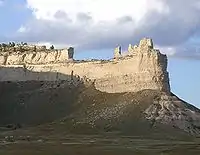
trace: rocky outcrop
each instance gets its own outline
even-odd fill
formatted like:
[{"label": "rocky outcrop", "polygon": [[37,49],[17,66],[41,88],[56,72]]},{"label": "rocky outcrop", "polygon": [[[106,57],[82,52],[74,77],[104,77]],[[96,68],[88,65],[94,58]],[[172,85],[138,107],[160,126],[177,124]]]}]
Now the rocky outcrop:
[{"label": "rocky outcrop", "polygon": [[[73,49],[61,50],[44,50],[45,47],[35,50],[35,46],[32,50],[18,48],[19,52],[15,50],[10,53],[3,51],[1,62],[3,64],[0,68],[0,86],[1,103],[5,109],[0,108],[2,116],[0,122],[4,123],[9,116],[9,107],[16,106],[16,110],[11,111],[12,119],[18,122],[18,120],[23,122],[23,118],[28,118],[25,122],[30,122],[29,118],[34,118],[41,107],[42,103],[46,103],[48,110],[45,115],[41,114],[37,121],[41,122],[41,118],[47,118],[56,119],[50,115],[59,107],[56,115],[63,111],[63,109],[68,110],[68,106],[73,103],[78,109],[77,112],[70,114],[70,127],[73,123],[73,130],[76,128],[82,130],[82,124],[92,128],[106,127],[106,131],[118,128],[121,132],[127,124],[126,132],[129,128],[131,132],[139,130],[148,127],[147,133],[151,130],[157,134],[158,129],[164,133],[168,128],[164,131],[161,130],[167,127],[172,129],[176,128],[178,132],[182,130],[195,135],[200,133],[200,110],[181,100],[170,92],[169,77],[167,70],[167,57],[158,50],[153,48],[153,43],[151,39],[143,38],[138,45],[134,46],[130,44],[128,48],[128,56],[122,56],[120,46],[115,49],[114,59],[106,61],[74,61],[70,63],[65,62],[73,57]],[[30,104],[38,106],[34,109],[30,105],[28,113],[27,108]],[[35,110],[32,115],[28,115],[33,109]],[[62,116],[64,117],[68,111],[64,111]],[[17,121],[14,119],[21,113]],[[52,111],[49,112],[50,106]],[[56,104],[60,102],[59,106]]]},{"label": "rocky outcrop", "polygon": [[[145,89],[161,90],[166,92],[170,92],[169,79],[167,69],[167,59],[166,55],[161,54],[160,51],[153,48],[153,44],[151,39],[146,39],[146,38],[140,41],[139,45],[131,46],[129,48],[130,50],[128,56],[122,57],[121,54],[121,47],[115,48],[115,58],[118,58],[107,61],[87,61],[83,62],[73,61],[73,63],[64,63],[73,56],[68,54],[71,53],[69,49],[65,51],[49,52],[39,52],[36,54],[32,53],[28,53],[23,55],[12,54],[7,57],[3,56],[1,58],[1,63],[6,63],[5,67],[14,67],[9,71],[4,68],[0,70],[0,81],[18,81],[37,80],[48,81],[65,80],[65,76],[59,76],[49,77],[51,76],[37,77],[33,76],[26,71],[41,72],[52,72],[61,73],[66,75],[70,75],[73,70],[73,73],[80,76],[81,78],[86,77],[92,80],[95,80],[95,87],[99,90],[105,92],[113,93],[122,92],[136,92]],[[22,63],[26,62],[25,69],[23,69],[24,65],[15,65]],[[15,67],[21,67],[21,70],[15,71]],[[62,63],[56,63],[58,62],[64,62]]]},{"label": "rocky outcrop", "polygon": [[120,58],[122,56],[121,53],[121,46],[119,46],[115,48],[114,53],[114,58]]},{"label": "rocky outcrop", "polygon": [[72,48],[65,49],[59,50],[47,50],[45,46],[19,46],[17,47],[11,47],[7,49],[4,49],[4,52],[1,52],[0,57],[0,65],[11,65],[30,64],[34,64],[36,65],[41,64],[60,63],[64,63],[68,61],[73,59],[74,49]]},{"label": "rocky outcrop", "polygon": [[154,101],[144,112],[146,119],[152,121],[152,125],[156,125],[156,123],[169,124],[174,127],[177,128],[181,129],[189,133],[194,134],[200,134],[200,121],[199,123],[200,117],[200,110],[179,99],[179,98],[174,95],[169,95],[163,94],[155,100]]}]

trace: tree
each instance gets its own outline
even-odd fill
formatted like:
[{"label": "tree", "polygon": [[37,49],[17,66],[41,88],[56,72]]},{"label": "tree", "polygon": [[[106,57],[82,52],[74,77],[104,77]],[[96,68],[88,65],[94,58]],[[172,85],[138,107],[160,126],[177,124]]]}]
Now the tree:
[{"label": "tree", "polygon": [[12,43],[12,47],[15,47],[15,43],[13,41]]},{"label": "tree", "polygon": [[35,53],[37,49],[35,45],[33,50]]},{"label": "tree", "polygon": [[12,47],[12,43],[10,41],[9,43],[9,47]]},{"label": "tree", "polygon": [[52,51],[54,48],[53,44],[50,48]]},{"label": "tree", "polygon": [[4,43],[2,43],[2,47],[4,47],[4,48],[8,46]]},{"label": "tree", "polygon": [[6,52],[6,47],[8,46],[4,43],[2,43],[1,48],[2,46],[2,51],[5,52]]}]

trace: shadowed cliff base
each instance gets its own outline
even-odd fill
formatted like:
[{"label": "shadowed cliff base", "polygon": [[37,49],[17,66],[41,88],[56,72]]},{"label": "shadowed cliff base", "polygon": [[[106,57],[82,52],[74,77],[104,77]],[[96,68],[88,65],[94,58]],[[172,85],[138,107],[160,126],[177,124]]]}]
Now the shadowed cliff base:
[{"label": "shadowed cliff base", "polygon": [[[0,125],[2,126],[1,130],[7,130],[21,128],[16,133],[25,134],[27,133],[22,131],[28,129],[28,134],[40,134],[45,135],[62,133],[89,134],[118,133],[118,134],[127,135],[146,136],[171,137],[175,136],[178,137],[187,136],[188,134],[199,135],[200,131],[200,110],[189,104],[181,100],[173,94],[169,95],[164,92],[153,90],[145,90],[134,93],[111,93],[113,94],[97,91],[91,81],[82,79],[77,79],[77,76],[70,75],[58,75],[61,76],[65,76],[69,80],[47,81],[20,81],[12,82],[8,81],[0,82]],[[55,76],[61,73],[50,73],[34,72],[28,71],[34,76]],[[9,70],[13,68],[7,68],[9,74]]]},{"label": "shadowed cliff base", "polygon": [[[72,110],[73,103],[75,102],[76,98],[80,92],[78,91],[85,87],[82,80],[72,75],[66,75],[58,73],[50,72],[32,72],[27,70],[24,72],[30,76],[38,78],[51,77],[65,77],[66,80],[50,81],[37,81],[39,80],[31,81],[20,81],[21,79],[15,82],[11,81],[1,81],[0,84],[0,125],[13,124],[20,124],[20,126],[26,126],[32,125],[30,126],[38,125],[44,123],[50,122],[63,117],[69,114]],[[6,68],[8,75],[10,70],[13,68]],[[16,71],[24,69],[19,67],[18,70],[16,67],[15,70]],[[11,74],[14,72],[12,70]]]}]

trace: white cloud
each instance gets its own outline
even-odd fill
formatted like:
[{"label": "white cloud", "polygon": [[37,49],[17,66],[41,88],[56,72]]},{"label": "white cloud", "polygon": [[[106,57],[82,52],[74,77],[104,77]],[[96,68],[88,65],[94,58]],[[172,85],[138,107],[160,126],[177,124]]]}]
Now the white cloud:
[{"label": "white cloud", "polygon": [[174,56],[175,55],[177,51],[175,47],[168,47],[156,46],[155,48],[159,49],[161,52],[167,54],[169,56]]},{"label": "white cloud", "polygon": [[[46,48],[51,48],[49,47],[53,45],[52,44],[48,42],[37,42],[39,43],[34,43],[34,44],[42,46],[46,46]],[[71,45],[61,44],[57,44],[53,46],[57,49],[62,49],[63,48],[73,46]]]},{"label": "white cloud", "polygon": [[18,30],[18,32],[23,33],[28,31],[28,29],[24,26],[22,25]]},{"label": "white cloud", "polygon": [[76,20],[76,16],[81,12],[87,14],[88,12],[95,22],[104,21],[111,21],[124,16],[130,16],[136,21],[138,21],[142,19],[148,11],[152,10],[156,10],[160,12],[165,11],[163,10],[168,9],[164,7],[163,1],[159,0],[119,0],[113,1],[109,0],[50,0],[52,1],[46,0],[27,0],[27,4],[29,8],[33,9],[34,15],[35,15],[37,19],[54,19],[54,14],[58,11],[62,11],[69,15],[72,20]]},{"label": "white cloud", "polygon": [[179,52],[183,51],[178,47],[183,46],[187,47],[186,42],[194,36],[200,34],[200,13],[199,0],[118,0],[115,1],[99,0],[32,0],[27,0],[27,7],[31,9],[33,13],[32,18],[21,26],[14,38],[17,40],[28,42],[45,43],[57,45],[57,47],[63,47],[69,45],[71,45],[78,49],[84,50],[107,49],[113,48],[120,43],[125,48],[130,43],[135,44],[143,37],[148,37],[153,38],[154,42],[158,45],[162,52],[170,55],[174,55]]}]

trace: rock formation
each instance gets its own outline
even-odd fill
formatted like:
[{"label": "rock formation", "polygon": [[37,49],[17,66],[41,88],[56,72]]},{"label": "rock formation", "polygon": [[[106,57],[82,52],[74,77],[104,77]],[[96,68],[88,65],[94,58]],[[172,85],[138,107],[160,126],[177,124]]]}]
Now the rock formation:
[{"label": "rock formation", "polygon": [[[52,72],[61,73],[66,75],[70,75],[73,70],[73,73],[81,77],[86,77],[92,80],[95,80],[95,86],[98,90],[111,93],[122,92],[134,92],[146,89],[161,90],[166,92],[170,92],[169,79],[167,69],[167,59],[166,55],[161,54],[160,51],[153,48],[153,44],[151,39],[144,38],[140,41],[139,45],[129,47],[130,53],[126,56],[119,59],[113,59],[109,61],[87,61],[83,62],[73,61],[67,61],[73,57],[73,49],[71,48],[65,50],[45,51],[42,48],[41,51],[36,52],[28,50],[27,52],[20,52],[20,54],[17,52],[13,52],[6,56],[5,51],[0,58],[0,64],[7,64],[3,67],[13,67],[9,72],[5,69],[2,68],[0,71],[0,81],[23,81],[32,80],[49,81],[64,80],[67,78],[62,76],[58,76],[52,77],[53,76],[36,77],[32,75],[29,71],[38,72]],[[121,47],[115,48],[115,58],[121,56]],[[16,72],[14,68],[22,68]],[[23,65],[19,64],[26,64],[25,70]]]},{"label": "rock formation", "polygon": [[71,47],[66,49],[58,50],[49,50],[44,46],[27,45],[25,46],[20,46],[4,48],[1,48],[0,59],[0,65],[11,65],[30,64],[36,64],[34,65],[43,64],[60,63],[64,63],[68,61],[73,59],[74,49]]},{"label": "rock formation", "polygon": [[114,53],[114,58],[120,58],[122,56],[121,53],[121,46],[119,46],[115,48]]},{"label": "rock formation", "polygon": [[161,54],[159,50],[154,49],[152,39],[143,38],[138,45],[134,46],[130,44],[128,48],[128,55],[122,56],[120,46],[115,49],[114,59],[107,61],[69,61],[73,56],[73,48],[69,48],[63,53],[56,50],[44,50],[47,48],[34,46],[31,50],[27,46],[8,52],[4,51],[2,54],[4,62],[0,69],[0,125],[4,125],[7,123],[18,123],[28,125],[36,125],[55,121],[50,125],[55,125],[55,128],[62,128],[64,132],[79,132],[84,134],[93,131],[116,131],[123,133],[129,133],[144,136],[145,132],[148,136],[151,132],[153,137],[160,132],[162,137],[167,131],[171,136],[171,133],[178,134],[182,131],[195,135],[200,135],[200,110],[185,102],[178,98],[170,91],[169,78],[167,70],[167,59],[166,55]]}]

